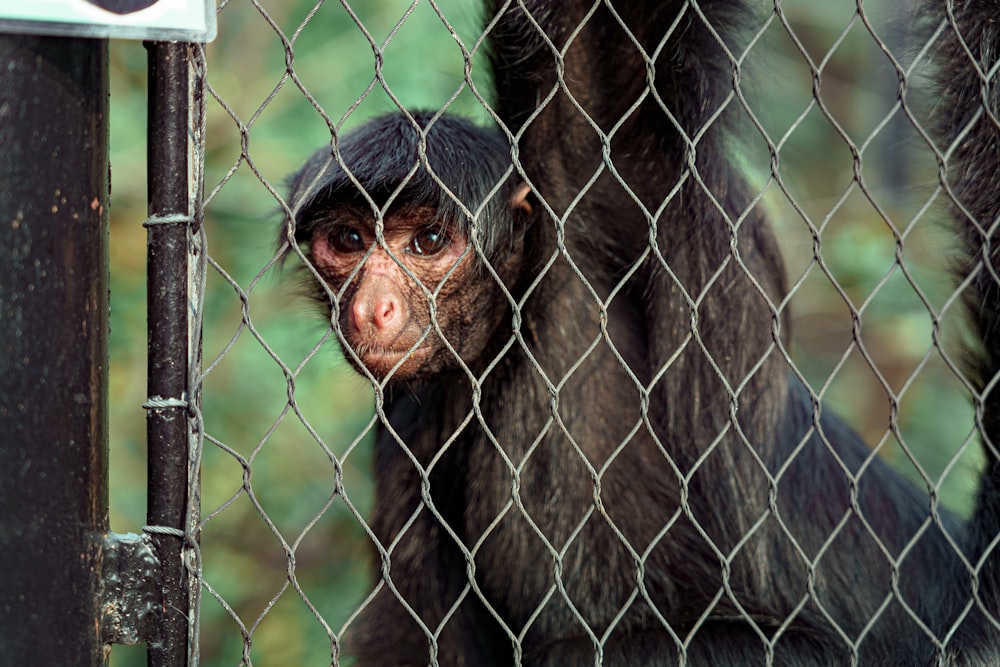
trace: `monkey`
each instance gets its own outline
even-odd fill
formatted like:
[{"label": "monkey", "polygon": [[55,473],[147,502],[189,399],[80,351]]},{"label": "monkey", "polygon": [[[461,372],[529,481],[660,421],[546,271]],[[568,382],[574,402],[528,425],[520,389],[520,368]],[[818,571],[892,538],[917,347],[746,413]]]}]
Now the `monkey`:
[{"label": "monkey", "polygon": [[1000,367],[996,257],[990,241],[1000,199],[988,178],[998,167],[997,93],[970,63],[990,72],[998,50],[995,0],[922,6],[927,22],[940,25],[937,80],[950,113],[940,115],[934,136],[952,151],[942,176],[963,248],[970,317],[984,347],[971,363],[987,459],[976,510],[967,524],[941,508],[875,456],[845,423],[827,410],[788,367],[784,269],[776,238],[743,175],[726,160],[733,62],[718,42],[746,21],[750,7],[737,1],[604,3],[527,1],[487,4],[498,131],[445,115],[401,112],[371,121],[317,152],[293,178],[283,236],[287,253],[299,252],[348,358],[372,383],[381,427],[375,450],[376,499],[370,524],[381,576],[349,634],[358,665],[988,665],[1000,662],[998,575],[994,544],[1000,531],[1000,468],[991,384]]},{"label": "monkey", "polygon": [[[589,283],[576,275],[571,252],[560,252],[557,228],[533,222],[537,212],[530,191],[513,173],[509,146],[502,136],[449,116],[395,114],[379,118],[340,138],[340,165],[322,148],[293,179],[290,201],[295,202],[292,242],[303,247],[318,278],[316,296],[329,306],[348,358],[379,387],[375,401],[385,425],[376,445],[376,495],[388,502],[375,504],[371,525],[390,567],[353,639],[353,651],[363,663],[398,664],[435,653],[440,664],[508,664],[515,658],[509,628],[527,627],[539,659],[556,660],[560,652],[552,636],[578,624],[572,618],[582,613],[589,625],[613,628],[617,609],[634,593],[635,549],[654,545],[656,529],[629,508],[641,499],[631,483],[640,467],[658,467],[664,480],[673,475],[666,460],[641,428],[640,391],[632,371],[645,376],[641,319],[630,301],[611,301],[604,315]],[[588,578],[568,576],[566,601],[545,603],[556,570],[586,571],[597,558],[615,575],[602,590]],[[493,597],[511,583],[501,564],[511,558],[530,565],[523,595]],[[485,576],[480,594],[464,593],[468,557],[479,563]],[[608,498],[594,518],[594,475],[602,477]],[[422,601],[417,624],[392,590]],[[411,630],[390,646],[381,633],[384,622]],[[509,626],[490,619],[489,606],[502,603]],[[628,545],[614,534],[618,524],[628,531]],[[419,492],[423,476],[430,486],[426,497]],[[678,494],[663,501],[680,507]],[[603,543],[599,556],[590,550]]]}]

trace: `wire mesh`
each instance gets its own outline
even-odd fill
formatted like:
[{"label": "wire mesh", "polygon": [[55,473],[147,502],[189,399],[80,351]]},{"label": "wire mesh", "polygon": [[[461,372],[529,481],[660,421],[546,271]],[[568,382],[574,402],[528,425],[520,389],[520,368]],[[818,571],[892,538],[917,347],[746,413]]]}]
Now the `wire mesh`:
[{"label": "wire mesh", "polygon": [[[208,260],[203,308],[204,344],[200,662],[207,665],[352,664],[345,642],[380,595],[399,599],[424,643],[413,664],[450,664],[438,646],[473,603],[498,624],[513,664],[535,664],[534,634],[560,622],[583,638],[588,652],[579,664],[613,664],[613,638],[636,606],[648,607],[684,665],[698,632],[710,633],[715,618],[740,619],[768,665],[799,619],[818,612],[853,665],[862,661],[865,636],[894,603],[939,646],[945,642],[906,601],[898,580],[924,532],[952,526],[940,514],[969,515],[980,458],[970,382],[961,371],[962,291],[948,280],[953,234],[940,224],[943,193],[938,172],[942,151],[926,135],[929,87],[922,77],[931,47],[908,39],[898,24],[908,7],[893,2],[774,2],[742,36],[717,30],[699,2],[688,5],[678,32],[701,20],[711,27],[732,81],[705,125],[737,118],[735,145],[725,159],[749,178],[754,190],[736,213],[702,170],[704,135],[687,135],[685,125],[664,103],[662,118],[686,136],[686,176],[716,209],[731,250],[709,267],[695,289],[664,244],[662,212],[689,187],[680,182],[650,206],[642,183],[626,182],[608,156],[569,202],[541,201],[557,242],[529,285],[516,290],[491,269],[514,318],[493,364],[473,369],[452,346],[468,395],[468,412],[438,433],[441,453],[461,447],[463,429],[480,424],[491,459],[481,470],[502,471],[507,487],[476,535],[459,529],[466,506],[443,506],[433,487],[447,470],[444,453],[428,461],[414,453],[419,435],[388,427],[387,405],[400,401],[378,376],[353,370],[362,363],[334,318],[312,312],[305,296],[316,291],[317,274],[280,220],[294,213],[285,180],[317,147],[331,146],[330,169],[345,165],[337,149],[344,134],[380,112],[423,108],[496,122],[488,67],[479,5],[472,2],[256,2],[219,4],[219,42],[208,46],[205,213]],[[744,416],[754,410],[755,380],[773,363],[803,383],[818,426],[820,408],[843,416],[872,448],[865,461],[836,461],[850,500],[828,534],[802,539],[788,514],[816,510],[814,498],[784,499],[781,494],[806,458],[807,435],[782,462],[762,458]],[[854,537],[849,522],[862,520],[864,537],[878,541],[884,530],[859,507],[858,490],[868,469],[883,459],[908,478],[925,500],[922,531],[900,545],[881,545],[883,562],[871,563],[873,587],[891,583],[854,625],[820,602],[824,559]],[[648,221],[648,237],[611,282],[598,287],[572,236],[573,212],[599,183],[618,182]],[[720,407],[717,428],[692,460],[677,459],[658,426],[657,392],[681,360],[696,353],[706,360],[716,393],[692,398]],[[642,371],[612,324],[652,267],[664,285],[682,294],[677,314],[687,328],[673,357]],[[679,534],[701,536],[707,592],[703,612],[682,622],[655,603],[655,554]],[[520,319],[522,307],[563,266],[581,319],[563,324],[587,332],[556,367],[532,356],[537,332]],[[792,544],[787,564],[801,597],[781,618],[763,619],[745,606],[739,569],[771,533]],[[541,380],[522,442],[513,443],[492,432],[483,392],[508,354],[524,352]],[[663,503],[656,528],[637,542],[617,514],[615,470],[637,452],[643,437],[657,458],[649,467],[681,489],[678,498],[639,499],[625,506],[640,513],[648,501]],[[408,599],[421,586],[398,579],[414,573],[395,563],[410,556],[407,530],[436,524],[440,541],[456,549],[463,584],[441,601]],[[734,341],[763,321],[768,342],[740,372],[718,352],[699,315],[736,277],[753,284],[754,301],[728,305]],[[531,470],[551,437],[565,441],[563,467],[582,477],[589,496],[568,524],[552,531],[548,516],[559,496],[540,501]],[[735,459],[751,457],[757,485],[719,503],[744,502],[760,511],[732,512],[733,524],[724,534],[703,525],[706,508],[688,506],[688,497]],[[763,210],[774,221],[786,266],[787,294],[755,274],[739,238]],[[626,396],[593,395],[593,405],[573,406],[564,399],[587,372],[610,364],[626,376]],[[407,485],[417,504],[399,511],[394,539],[382,541],[370,521],[375,495]],[[482,571],[510,522],[523,522],[536,541],[530,562],[512,550],[509,571]],[[572,408],[623,418],[601,458],[572,426]],[[581,127],[599,137],[609,156],[625,120],[610,128],[591,118],[575,81],[563,76],[539,110],[563,93],[580,112]],[[406,453],[407,473],[390,484],[376,476],[372,442],[381,430]],[[624,578],[632,586],[606,598],[574,589],[572,571],[589,566],[627,566],[598,578],[611,588]],[[496,600],[499,586],[543,590],[516,613]],[[644,50],[619,16],[612,48]],[[521,174],[520,155],[561,147],[517,144],[510,173]],[[386,245],[383,210],[367,258]],[[423,284],[420,291],[434,313],[442,287]],[[423,336],[450,337],[435,315]],[[599,4],[565,41],[580,40]],[[474,239],[468,254],[489,261],[489,252]],[[462,215],[476,221],[483,213],[457,200]],[[607,559],[592,546],[595,534],[606,538]],[[628,113],[655,96],[648,85]],[[334,305],[347,292],[326,288]],[[657,54],[644,54],[650,72]]]}]

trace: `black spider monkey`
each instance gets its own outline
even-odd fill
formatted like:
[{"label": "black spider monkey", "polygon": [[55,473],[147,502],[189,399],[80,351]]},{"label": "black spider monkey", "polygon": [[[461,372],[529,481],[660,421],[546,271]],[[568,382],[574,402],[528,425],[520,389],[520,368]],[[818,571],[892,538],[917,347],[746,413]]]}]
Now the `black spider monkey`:
[{"label": "black spider monkey", "polygon": [[1000,1],[925,2],[925,21],[945,29],[934,38],[941,100],[936,130],[945,189],[962,240],[969,312],[983,345],[970,366],[987,456],[975,515],[962,524],[878,460],[849,428],[818,406],[784,361],[784,269],[774,236],[740,172],[726,159],[726,138],[734,129],[723,109],[733,90],[731,58],[721,46],[748,18],[746,3],[733,0],[614,2],[494,1],[487,10],[500,133],[446,116],[401,113],[378,119],[338,139],[339,162],[322,149],[293,177],[288,242],[303,245],[319,300],[328,306],[347,355],[372,381],[383,426],[376,447],[376,503],[371,521],[383,574],[351,637],[358,665],[1000,665],[1000,567],[994,544],[1000,531],[1000,411],[992,384],[1000,367],[1000,283],[991,233],[1000,213],[1000,101],[995,83],[1000,44]]}]

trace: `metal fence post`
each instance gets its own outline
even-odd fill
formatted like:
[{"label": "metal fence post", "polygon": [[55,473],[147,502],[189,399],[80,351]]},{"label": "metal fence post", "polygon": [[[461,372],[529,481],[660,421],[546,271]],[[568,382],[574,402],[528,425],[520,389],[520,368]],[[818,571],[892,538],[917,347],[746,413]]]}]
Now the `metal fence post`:
[{"label": "metal fence post", "polygon": [[104,663],[98,620],[101,538],[108,527],[107,439],[108,305],[108,43],[102,40],[0,35],[0,267],[0,456],[4,460],[0,483],[0,663],[12,665],[100,665]]},{"label": "metal fence post", "polygon": [[198,46],[193,44],[149,42],[148,192],[149,204],[147,271],[148,293],[148,370],[147,439],[149,448],[147,506],[148,527],[161,564],[163,611],[156,635],[148,644],[149,667],[184,667],[196,648],[197,582],[191,580],[190,562],[183,562],[197,525],[197,472],[190,456],[192,439],[190,415],[199,401],[191,382],[191,367],[197,367],[200,351],[196,329],[200,324],[191,313],[192,236],[201,224],[200,128],[203,94]]}]

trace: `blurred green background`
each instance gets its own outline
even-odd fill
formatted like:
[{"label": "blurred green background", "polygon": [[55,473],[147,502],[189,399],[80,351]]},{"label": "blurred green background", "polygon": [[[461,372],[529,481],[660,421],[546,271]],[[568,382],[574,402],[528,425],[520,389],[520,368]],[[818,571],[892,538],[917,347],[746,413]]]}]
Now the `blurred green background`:
[{"label": "blurred green background", "polygon": [[[273,264],[283,181],[312,151],[330,141],[330,126],[351,127],[400,103],[410,108],[442,108],[483,121],[488,117],[464,80],[465,61],[459,44],[428,1],[368,0],[352,4],[276,1],[224,3],[219,15],[219,38],[207,48],[209,80],[206,168],[206,227],[210,256],[204,326],[204,384],[203,553],[205,579],[214,593],[203,593],[200,640],[203,665],[329,665],[336,637],[366,594],[371,575],[362,520],[371,505],[371,389],[343,363],[316,309],[297,297],[293,272]],[[777,217],[789,267],[795,362],[811,386],[904,473],[924,485],[918,463],[948,506],[967,513],[976,458],[966,449],[973,419],[960,383],[932,346],[932,311],[939,312],[953,294],[947,270],[951,240],[933,215],[918,216],[936,182],[935,163],[895,108],[895,72],[851,2],[783,1],[798,46],[777,21],[761,24],[761,41],[747,61],[743,82],[754,114],[779,153],[781,186],[770,176],[770,156],[761,132],[748,123],[740,155]],[[111,453],[112,529],[138,532],[145,514],[145,240],[145,51],[139,42],[112,43],[112,224]],[[443,0],[436,3],[467,51],[474,51],[481,24],[479,1]],[[864,2],[867,15],[895,55],[907,52],[898,36],[901,3]],[[143,647],[114,647],[111,665],[145,665]],[[960,338],[957,307],[948,307],[941,328],[946,339]],[[472,80],[487,99],[489,78],[478,55],[472,59]],[[890,391],[900,400],[894,422],[914,462],[890,432]],[[813,100],[810,61],[821,67],[820,106]],[[845,136],[861,149],[862,192]],[[376,78],[372,42],[382,55],[385,87]],[[860,347],[852,342],[852,308],[860,315]],[[289,586],[287,550],[294,553],[295,590]],[[291,46],[293,81],[286,70],[286,40]],[[244,655],[244,636],[252,637],[252,649]],[[909,278],[896,265],[898,250]]]}]

